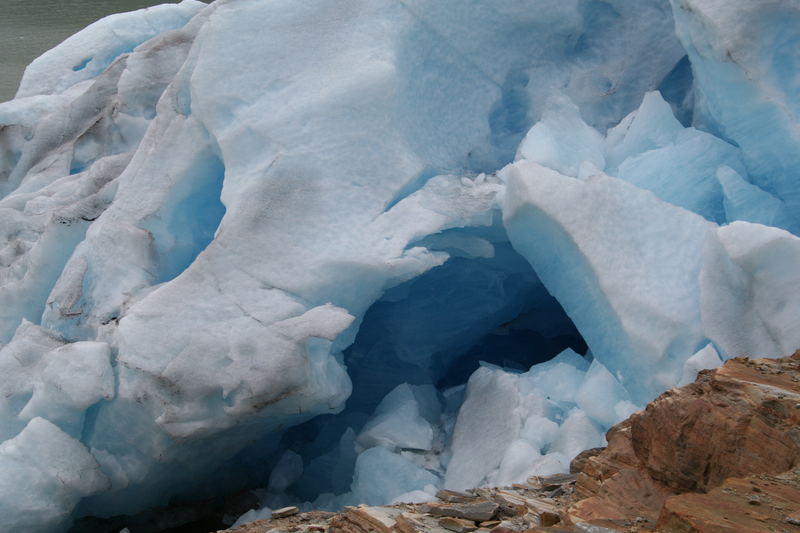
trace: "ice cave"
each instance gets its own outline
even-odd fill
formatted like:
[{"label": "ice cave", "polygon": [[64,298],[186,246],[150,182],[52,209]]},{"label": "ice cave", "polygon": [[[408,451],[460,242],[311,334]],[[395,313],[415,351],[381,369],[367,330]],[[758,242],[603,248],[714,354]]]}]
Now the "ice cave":
[{"label": "ice cave", "polygon": [[58,533],[196,531],[180,506],[228,499],[247,490],[257,499],[219,526],[247,523],[286,505],[333,510],[349,505],[429,500],[440,490],[509,485],[530,477],[565,472],[578,452],[605,445],[605,432],[669,388],[691,382],[698,372],[739,356],[781,357],[800,347],[800,8],[794,0],[216,0],[187,0],[103,18],[36,59],[26,70],[15,99],[0,104],[0,531]]}]

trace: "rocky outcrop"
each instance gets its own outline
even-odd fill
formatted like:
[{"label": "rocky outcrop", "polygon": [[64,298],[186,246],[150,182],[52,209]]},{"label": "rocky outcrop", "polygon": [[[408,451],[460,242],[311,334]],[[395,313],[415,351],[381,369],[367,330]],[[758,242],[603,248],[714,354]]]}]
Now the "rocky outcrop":
[{"label": "rocky outcrop", "polygon": [[455,532],[508,533],[513,531],[602,533],[610,531],[639,532],[647,531],[710,533],[800,532],[800,351],[792,356],[778,360],[736,358],[717,370],[701,372],[695,383],[665,393],[607,433],[608,447],[603,450],[588,450],[572,461],[573,474],[530,479],[527,483],[510,487],[477,489],[464,493],[441,491],[437,503],[375,507],[353,507],[336,514],[301,514],[278,520],[261,521],[229,531],[233,533],[273,533],[315,531],[351,533],[382,533]]},{"label": "rocky outcrop", "polygon": [[[729,361],[719,369],[701,372],[694,384],[665,392],[641,411],[610,430],[607,436],[609,443],[607,450],[586,461],[576,483],[575,502],[568,513],[573,521],[620,521],[641,516],[650,527],[667,524],[661,515],[668,501],[667,509],[684,509],[689,501],[706,502],[727,479],[758,475],[778,475],[800,466],[800,351],[793,356],[778,360],[740,358]],[[753,511],[752,506],[744,505],[743,512]],[[701,499],[693,493],[708,493]],[[675,497],[687,493],[693,496]]]},{"label": "rocky outcrop", "polygon": [[778,476],[764,475],[754,475],[743,478],[729,478],[718,487],[705,494],[688,493],[667,498],[656,526],[657,531],[740,533],[752,533],[792,531],[800,531],[800,471],[791,471]]}]

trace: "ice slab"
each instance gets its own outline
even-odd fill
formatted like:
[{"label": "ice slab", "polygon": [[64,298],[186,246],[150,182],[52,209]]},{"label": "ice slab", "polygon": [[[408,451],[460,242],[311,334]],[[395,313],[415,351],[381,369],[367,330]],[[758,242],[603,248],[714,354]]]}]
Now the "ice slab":
[{"label": "ice slab", "polygon": [[302,476],[303,470],[303,461],[301,456],[288,449],[281,457],[275,467],[272,469],[269,480],[268,489],[271,492],[279,493],[283,492]]},{"label": "ice slab", "polygon": [[[755,353],[774,356],[791,353],[800,342],[796,331],[788,324],[798,316],[795,273],[797,237],[783,230],[745,222],[736,222],[720,227],[616,178],[598,174],[585,180],[571,178],[532,162],[521,160],[501,172],[509,185],[505,195],[504,216],[513,245],[531,262],[546,287],[559,301],[581,331],[596,359],[612,372],[610,377],[626,390],[633,404],[641,405],[662,390],[679,382],[685,361],[711,340],[725,357]],[[606,413],[629,411],[628,398],[610,392],[603,396],[623,402],[617,409],[607,405]],[[600,404],[591,405],[586,396],[582,402],[588,411]]]},{"label": "ice slab", "polygon": [[598,175],[583,181],[567,177],[529,161],[520,161],[502,171],[509,187],[505,194],[504,217],[514,247],[529,260],[547,288],[559,301],[582,333],[595,357],[606,366],[630,393],[634,403],[644,403],[664,388],[672,385],[681,365],[705,338],[700,323],[700,289],[699,278],[706,235],[716,227],[699,216],[659,200],[653,194],[611,177]]},{"label": "ice slab", "polygon": [[366,449],[379,444],[393,451],[401,449],[424,450],[433,450],[435,426],[439,421],[440,405],[438,401],[436,389],[431,386],[411,386],[403,383],[387,395],[378,406],[374,415],[366,425],[357,439],[358,444]]},{"label": "ice slab", "polygon": [[509,447],[521,429],[524,422],[523,415],[527,414],[523,404],[524,400],[516,386],[516,376],[484,367],[474,373],[469,380],[464,402],[460,410],[451,443],[452,457],[448,465],[445,487],[460,490],[480,485],[494,470],[498,468],[503,457],[497,452]]},{"label": "ice slab", "polygon": [[[552,361],[535,365],[524,373],[515,373],[491,366],[483,366],[470,377],[464,401],[460,408],[449,446],[444,487],[459,490],[482,485],[505,485],[523,481],[532,475],[547,475],[568,470],[570,460],[583,449],[604,445],[604,431],[630,413],[616,407],[628,397],[626,392],[596,359],[591,366],[571,350],[567,350]],[[555,387],[572,390],[556,398],[542,379],[556,381]],[[564,379],[563,366],[577,372]]]},{"label": "ice slab", "polygon": [[723,363],[713,345],[710,343],[686,360],[681,378],[677,385],[683,386],[693,382],[696,378],[700,370],[718,368]]},{"label": "ice slab", "polygon": [[392,453],[385,448],[378,446],[369,449],[358,456],[352,487],[352,491],[355,501],[362,502],[368,505],[384,505],[410,492],[423,489],[428,485],[438,485],[439,481],[436,475],[416,465],[400,455]]},{"label": "ice slab", "polygon": [[757,353],[761,355],[776,357],[791,354],[800,343],[800,332],[794,325],[800,312],[800,295],[793,288],[799,286],[797,265],[800,260],[800,239],[783,230],[745,222],[736,222],[716,230],[714,239],[709,240],[705,253],[706,261],[700,276],[703,326],[722,356],[726,358]]},{"label": "ice slab", "polygon": [[610,427],[623,419],[614,408],[622,402],[631,402],[628,393],[619,382],[596,358],[592,363],[578,389],[575,393],[575,402],[587,415],[605,427]]}]

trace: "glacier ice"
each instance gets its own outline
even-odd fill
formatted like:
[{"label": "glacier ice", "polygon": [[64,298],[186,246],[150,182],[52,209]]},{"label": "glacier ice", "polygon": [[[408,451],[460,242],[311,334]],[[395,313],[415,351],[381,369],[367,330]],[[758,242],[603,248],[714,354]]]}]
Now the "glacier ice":
[{"label": "glacier ice", "polygon": [[676,32],[684,46],[691,62],[695,82],[696,120],[703,128],[739,146],[752,183],[776,196],[787,205],[793,214],[791,224],[786,229],[798,233],[797,205],[800,199],[795,179],[800,169],[798,112],[800,108],[797,97],[798,57],[797,44],[800,40],[800,10],[795,3],[782,1],[759,2],[754,0],[726,3],[710,0],[671,0],[675,14]]},{"label": "glacier ice", "polygon": [[795,266],[800,258],[800,239],[784,230],[743,222],[735,222],[717,230],[706,246],[706,261],[700,275],[703,325],[709,337],[724,356],[739,356],[757,352],[773,357],[792,352],[800,339],[800,333],[794,325],[800,306],[797,293],[792,289],[799,286],[798,270]]},{"label": "glacier ice", "polygon": [[[516,386],[517,376],[502,371],[498,372],[482,367],[471,376],[463,404],[460,408],[452,439],[452,457],[449,462],[445,486],[449,488],[462,489],[480,485],[482,481],[498,467],[503,457],[497,452],[511,447],[515,436],[522,429],[523,415],[532,412],[537,415],[546,408],[538,397],[532,396],[531,401],[534,405],[528,406]],[[498,421],[497,413],[505,413]]]},{"label": "glacier ice", "polygon": [[[627,396],[619,384],[615,384],[620,391],[614,390],[608,382],[602,383],[606,375],[614,379],[602,365],[595,360],[590,367],[578,369],[565,361],[575,358],[585,362],[568,348],[553,360],[532,366],[526,373],[515,373],[495,367],[482,366],[470,378],[463,403],[460,407],[448,449],[449,459],[445,467],[444,487],[460,490],[480,485],[503,485],[523,481],[531,475],[547,475],[568,469],[569,461],[583,449],[604,445],[603,430],[626,417],[604,411],[602,405],[587,412],[577,398],[552,396],[547,389],[536,385],[546,378],[553,390],[575,388],[588,399],[614,403]],[[578,376],[563,372],[560,366],[575,370]]]},{"label": "glacier ice", "polygon": [[280,458],[270,474],[268,486],[268,491],[278,493],[284,492],[290,486],[299,479],[302,474],[303,468],[303,462],[302,457],[288,449]]},{"label": "glacier ice", "polygon": [[722,365],[722,361],[713,345],[710,343],[687,359],[683,367],[683,371],[678,385],[682,386],[694,381],[697,375],[700,370],[717,368]]},{"label": "glacier ice", "polygon": [[118,58],[143,43],[159,35],[181,27],[204,7],[203,3],[193,0],[185,0],[177,4],[165,4],[133,12],[116,14],[103,18],[39,57],[26,68],[16,98],[62,93],[77,84],[94,78],[101,74]]},{"label": "glacier ice", "polygon": [[372,505],[381,505],[399,498],[415,490],[421,490],[428,485],[436,485],[440,482],[433,473],[398,454],[392,453],[385,448],[376,446],[360,454],[356,462],[352,488],[353,496],[357,501]]},{"label": "glacier ice", "polygon": [[516,158],[531,160],[568,175],[576,176],[582,171],[581,167],[598,170],[606,167],[606,156],[603,144],[603,137],[599,132],[584,122],[577,107],[567,98],[556,93],[545,109],[541,118],[528,132],[519,147]]},{"label": "glacier ice", "polygon": [[559,300],[585,338],[594,355],[622,382],[637,403],[646,401],[671,384],[683,353],[694,353],[704,338],[699,303],[701,262],[706,234],[713,231],[713,224],[690,212],[659,200],[653,194],[619,179],[600,174],[584,180],[568,177],[524,159],[502,170],[508,185],[505,196],[504,217],[512,244],[529,260],[549,291]]},{"label": "glacier ice", "polygon": [[626,417],[629,413],[624,412],[625,406],[631,403],[627,392],[618,381],[596,358],[587,371],[580,385],[575,393],[575,403],[585,414],[605,427],[609,427]]},{"label": "glacier ice", "polygon": [[84,445],[44,418],[35,417],[16,436],[0,444],[0,493],[2,497],[0,508],[3,512],[2,523],[3,529],[28,531],[35,533],[52,531],[62,525],[69,517],[74,507],[81,498],[109,488],[110,484],[96,460]]},{"label": "glacier ice", "polygon": [[75,520],[140,512],[153,506],[261,486],[263,508],[241,519],[252,519],[289,503],[326,507],[429,498],[437,488],[509,483],[566,469],[575,453],[604,443],[603,432],[661,392],[732,356],[783,355],[800,347],[798,204],[797,47],[800,9],[789,0],[604,0],[409,0],[213,1],[185,1],[100,20],[37,59],[26,72],[15,100],[0,104],[0,512],[0,529],[65,532]]},{"label": "glacier ice", "polygon": [[376,408],[374,415],[367,423],[356,441],[361,447],[368,448],[379,445],[392,449],[432,450],[434,446],[435,425],[438,421],[440,406],[434,386],[411,386],[403,383],[391,391]]}]

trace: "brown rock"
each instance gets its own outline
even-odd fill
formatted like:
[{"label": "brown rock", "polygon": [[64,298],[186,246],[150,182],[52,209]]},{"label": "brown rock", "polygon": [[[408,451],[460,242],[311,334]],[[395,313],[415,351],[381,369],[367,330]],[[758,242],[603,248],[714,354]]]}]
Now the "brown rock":
[{"label": "brown rock", "polygon": [[396,523],[397,518],[401,514],[401,510],[393,507],[374,507],[360,506],[358,507],[345,507],[344,518],[344,522],[349,522],[354,525],[365,531],[383,533],[393,533]]},{"label": "brown rock", "polygon": [[443,489],[436,492],[436,498],[444,502],[453,503],[458,503],[472,501],[478,497],[473,494],[463,492]]},{"label": "brown rock", "polygon": [[651,479],[644,470],[644,466],[636,456],[631,445],[629,421],[625,421],[611,429],[607,435],[609,446],[603,453],[587,461],[583,471],[578,477],[575,488],[575,499],[579,500],[568,511],[569,516],[574,517],[576,522],[598,520],[623,520],[637,516],[643,516],[655,522],[667,496],[674,494],[674,492]]},{"label": "brown rock", "polygon": [[558,505],[556,501],[550,498],[532,497],[525,498],[525,505],[536,513],[549,512],[558,513]]},{"label": "brown rock", "polygon": [[450,531],[457,533],[469,533],[476,530],[477,527],[473,521],[457,518],[449,517],[446,517],[439,519],[438,524],[442,527]]},{"label": "brown rock", "polygon": [[546,490],[573,483],[577,480],[577,476],[574,472],[569,474],[557,474],[546,476],[540,476],[539,479],[542,487]]},{"label": "brown rock", "polygon": [[434,516],[444,516],[458,518],[462,518],[478,522],[490,520],[494,517],[499,507],[497,503],[486,500],[480,500],[472,502],[445,504],[428,504],[422,508],[430,514]]},{"label": "brown rock", "polygon": [[[759,475],[746,478],[730,478],[720,486],[705,494],[688,493],[671,497],[667,499],[656,527],[658,531],[675,531],[697,533],[758,533],[770,531],[800,531],[800,521],[794,528],[787,520],[787,513],[793,511],[800,516],[800,482],[796,477],[792,479],[785,476],[773,476]],[[754,484],[760,489],[759,506],[748,505],[753,495],[748,494]]]},{"label": "brown rock", "polygon": [[605,450],[605,448],[592,448],[583,451],[574,458],[572,460],[570,463],[570,473],[576,474],[582,472],[587,461],[591,458],[595,457]]},{"label": "brown rock", "polygon": [[790,357],[777,360],[732,359],[719,369],[702,372],[695,383],[664,393],[640,412],[614,427],[607,433],[608,447],[598,455],[586,459],[575,486],[575,499],[579,501],[570,507],[568,515],[576,520],[630,520],[639,515],[648,521],[656,521],[668,497],[687,492],[712,490],[729,477],[744,477],[752,473],[779,474],[800,463],[800,413],[794,406],[800,396],[800,383],[792,379],[800,374],[800,352]]},{"label": "brown rock", "polygon": [[396,529],[398,533],[451,533],[439,525],[438,519],[420,513],[404,512],[396,518]]},{"label": "brown rock", "polygon": [[800,354],[785,360],[756,360],[757,366],[747,359],[732,360],[716,371],[703,373],[694,384],[667,392],[650,404],[645,411],[631,417],[631,434],[635,453],[647,467],[648,473],[652,478],[679,492],[706,491],[717,486],[727,477],[742,477],[754,472],[777,474],[790,469],[800,455],[800,413],[793,406],[800,394],[800,384],[793,382],[785,370],[794,369],[796,375]]},{"label": "brown rock", "polygon": [[561,518],[557,513],[549,512],[543,512],[539,514],[540,525],[544,527],[549,527],[561,522]]},{"label": "brown rock", "polygon": [[272,511],[272,519],[278,519],[288,517],[299,513],[299,508],[295,506],[286,507],[282,508]]}]

